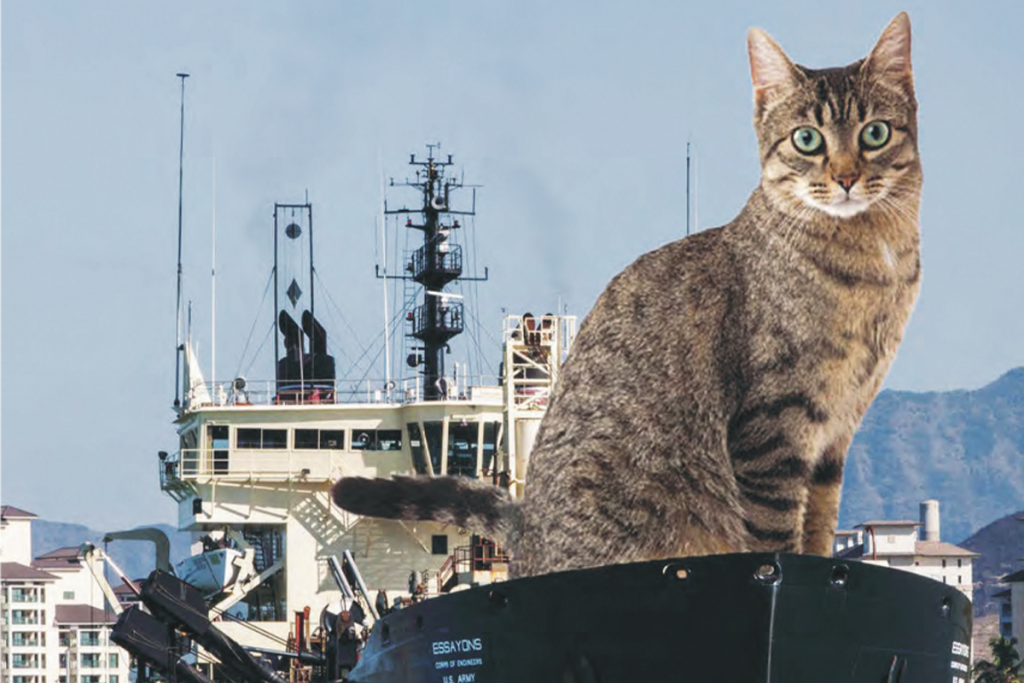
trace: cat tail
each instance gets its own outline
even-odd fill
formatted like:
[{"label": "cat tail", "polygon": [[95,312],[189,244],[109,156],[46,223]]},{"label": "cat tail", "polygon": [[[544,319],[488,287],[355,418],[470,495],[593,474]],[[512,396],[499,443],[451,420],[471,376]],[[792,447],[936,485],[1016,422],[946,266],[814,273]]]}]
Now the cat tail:
[{"label": "cat tail", "polygon": [[513,526],[516,509],[508,490],[485,482],[460,476],[429,477],[425,476],[395,476],[390,479],[376,479],[356,477],[341,478],[332,486],[331,493],[335,504],[346,511],[365,516],[412,521],[433,521],[452,524],[460,528],[485,535],[500,544],[505,542]]}]

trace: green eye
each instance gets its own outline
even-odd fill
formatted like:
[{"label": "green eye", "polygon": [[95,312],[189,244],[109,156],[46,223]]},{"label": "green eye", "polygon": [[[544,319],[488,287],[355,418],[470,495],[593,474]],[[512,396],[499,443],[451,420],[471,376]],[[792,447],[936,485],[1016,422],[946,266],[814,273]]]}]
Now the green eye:
[{"label": "green eye", "polygon": [[800,152],[807,155],[811,155],[816,154],[821,151],[824,145],[823,137],[819,131],[812,127],[802,127],[795,130],[792,135],[792,141],[795,148]]},{"label": "green eye", "polygon": [[871,122],[865,126],[862,130],[860,138],[862,147],[870,150],[882,148],[890,140],[890,127],[887,122],[879,120]]}]

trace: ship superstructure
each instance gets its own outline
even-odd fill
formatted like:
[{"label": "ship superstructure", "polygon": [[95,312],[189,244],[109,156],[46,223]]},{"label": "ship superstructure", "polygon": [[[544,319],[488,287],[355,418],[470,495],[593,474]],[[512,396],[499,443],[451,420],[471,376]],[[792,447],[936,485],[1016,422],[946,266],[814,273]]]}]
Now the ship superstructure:
[{"label": "ship superstructure", "polygon": [[296,635],[295,614],[306,613],[315,626],[328,608],[335,609],[349,587],[361,582],[367,593],[364,604],[369,614],[413,594],[434,594],[464,583],[503,579],[507,558],[493,544],[451,526],[362,518],[334,508],[328,491],[341,476],[388,477],[396,474],[457,475],[489,480],[521,496],[526,461],[550,393],[575,332],[575,317],[558,315],[511,315],[504,320],[501,378],[498,384],[484,385],[453,376],[444,365],[447,343],[464,328],[463,302],[444,288],[455,279],[464,279],[461,248],[449,238],[459,227],[458,216],[472,213],[452,208],[455,191],[463,185],[444,174],[452,159],[435,160],[432,149],[425,162],[412,157],[417,179],[403,184],[419,189],[420,207],[387,211],[408,214],[406,226],[422,233],[423,245],[411,254],[403,276],[423,286],[420,305],[402,312],[412,346],[408,364],[418,370],[418,377],[397,387],[389,378],[348,380],[331,353],[331,340],[315,311],[312,208],[309,204],[277,204],[274,213],[275,365],[272,378],[203,381],[190,348],[185,349],[184,395],[177,414],[178,450],[159,453],[160,485],[178,504],[178,528],[193,532],[193,555],[177,571],[205,593],[224,633],[245,646],[276,650]]}]

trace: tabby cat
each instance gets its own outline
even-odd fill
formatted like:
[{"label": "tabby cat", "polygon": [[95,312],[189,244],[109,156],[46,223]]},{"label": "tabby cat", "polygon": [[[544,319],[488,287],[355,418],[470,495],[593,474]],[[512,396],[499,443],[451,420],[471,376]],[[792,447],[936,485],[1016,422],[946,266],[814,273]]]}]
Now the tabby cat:
[{"label": "tabby cat", "polygon": [[523,576],[622,562],[727,552],[780,551],[829,555],[837,517],[845,456],[853,434],[891,364],[918,292],[920,277],[918,214],[922,176],[917,147],[916,103],[911,73],[909,17],[903,12],[891,22],[868,57],[845,67],[815,70],[794,64],[766,33],[752,28],[748,40],[762,172],[760,183],[737,218],[723,227],[701,232],[643,255],[610,283],[582,325],[544,418],[530,461],[524,498],[517,505],[501,489],[466,478],[341,479],[332,490],[338,506],[365,515],[446,521],[506,539],[513,551],[512,575]]}]

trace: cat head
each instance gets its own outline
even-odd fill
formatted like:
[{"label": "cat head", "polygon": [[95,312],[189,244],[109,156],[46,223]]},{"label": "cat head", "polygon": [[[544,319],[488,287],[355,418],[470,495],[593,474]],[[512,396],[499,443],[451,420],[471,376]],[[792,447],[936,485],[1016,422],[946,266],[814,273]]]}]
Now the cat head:
[{"label": "cat head", "polygon": [[917,147],[916,103],[912,79],[910,22],[906,13],[901,13],[889,24],[868,57],[845,67],[815,70],[794,64],[769,36],[759,29],[750,29],[748,44],[755,99],[755,128],[759,139],[763,190],[775,206],[794,216],[828,215],[842,220],[871,211],[888,211],[905,214],[910,201],[915,208],[920,191],[921,173]]}]

